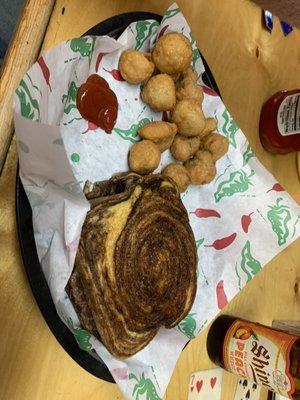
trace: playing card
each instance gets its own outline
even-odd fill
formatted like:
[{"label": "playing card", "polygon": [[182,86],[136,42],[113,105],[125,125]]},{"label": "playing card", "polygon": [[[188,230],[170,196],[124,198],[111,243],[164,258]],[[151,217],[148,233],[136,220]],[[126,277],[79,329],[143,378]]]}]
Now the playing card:
[{"label": "playing card", "polygon": [[255,383],[247,380],[243,378],[241,378],[238,383],[237,386],[235,394],[234,400],[259,400],[261,388]]},{"label": "playing card", "polygon": [[221,391],[223,370],[220,368],[202,371],[194,372],[190,377],[188,400],[221,400]]}]

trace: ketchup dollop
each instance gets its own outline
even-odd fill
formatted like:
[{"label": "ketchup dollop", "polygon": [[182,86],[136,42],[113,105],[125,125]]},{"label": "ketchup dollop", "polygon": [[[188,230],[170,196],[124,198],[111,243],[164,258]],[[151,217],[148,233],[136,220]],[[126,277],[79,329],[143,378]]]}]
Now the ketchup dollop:
[{"label": "ketchup dollop", "polygon": [[111,133],[117,119],[118,107],[118,103],[116,95],[110,88],[106,80],[96,74],[94,74],[89,76],[86,82],[80,86],[77,92],[76,103],[78,109],[82,117],[100,127],[107,133]]},{"label": "ketchup dollop", "polygon": [[300,89],[295,89],[297,90],[281,91],[276,93],[269,99],[263,105],[260,118],[259,132],[262,145],[269,151],[275,153],[284,154],[300,150]]}]

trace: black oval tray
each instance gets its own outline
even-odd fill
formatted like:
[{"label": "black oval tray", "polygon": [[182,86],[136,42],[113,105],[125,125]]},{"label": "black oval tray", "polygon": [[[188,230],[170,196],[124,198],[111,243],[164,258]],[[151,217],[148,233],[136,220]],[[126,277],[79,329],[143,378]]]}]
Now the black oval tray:
[{"label": "black oval tray", "polygon": [[[20,247],[24,265],[31,288],[36,301],[45,320],[53,334],[61,345],[74,360],[87,371],[99,378],[109,382],[115,382],[107,367],[104,363],[96,354],[92,355],[80,349],[72,333],[61,320],[57,313],[46,281],[41,268],[38,257],[35,243],[32,222],[32,211],[21,181],[18,173],[17,175],[16,190],[16,212],[18,232]],[[92,28],[84,34],[97,36],[106,35],[117,38],[129,24],[137,20],[154,19],[160,22],[162,17],[160,15],[146,12],[131,12],[111,17]],[[203,82],[219,93],[218,88],[206,62],[202,56],[206,71],[202,76]]]}]

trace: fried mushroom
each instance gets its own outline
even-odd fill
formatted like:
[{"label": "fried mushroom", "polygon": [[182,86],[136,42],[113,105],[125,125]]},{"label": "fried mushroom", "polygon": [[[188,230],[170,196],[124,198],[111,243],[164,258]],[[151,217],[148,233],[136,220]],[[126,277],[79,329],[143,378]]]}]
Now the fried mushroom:
[{"label": "fried mushroom", "polygon": [[141,52],[133,50],[125,50],[121,55],[119,62],[119,69],[122,76],[128,83],[134,84],[138,84],[143,82],[149,79],[153,73],[155,65],[149,60],[149,56],[145,55]]},{"label": "fried mushroom", "polygon": [[174,158],[180,161],[186,161],[192,157],[197,151],[199,149],[200,143],[200,139],[198,136],[189,138],[181,135],[176,135],[176,136],[174,140],[170,149],[172,154]]},{"label": "fried mushroom", "polygon": [[197,84],[197,74],[193,67],[189,67],[186,71],[181,74],[181,78],[177,81],[176,86],[176,94],[177,100],[189,99],[193,99],[197,100],[201,105],[204,97],[202,87]]},{"label": "fried mushroom", "polygon": [[142,140],[131,147],[129,155],[129,165],[131,170],[139,174],[147,174],[155,170],[158,166],[160,161],[161,155],[159,148],[156,144],[149,140]]},{"label": "fried mushroom", "polygon": [[191,184],[196,185],[200,185],[209,183],[215,178],[216,172],[216,168],[212,156],[210,152],[205,150],[200,150],[195,154],[194,158],[184,163],[184,165],[188,172],[190,178]]},{"label": "fried mushroom", "polygon": [[159,74],[150,78],[147,82],[142,90],[141,95],[142,100],[146,103],[153,109],[158,112],[171,110],[175,107],[176,99],[175,84],[173,80],[169,75],[165,74]]},{"label": "fried mushroom", "polygon": [[187,83],[183,85],[182,85],[178,88],[176,92],[176,96],[177,100],[192,99],[196,100],[199,104],[202,104],[203,98],[203,91],[202,87],[194,83]]},{"label": "fried mushroom", "polygon": [[167,165],[163,172],[163,175],[170,177],[176,184],[180,192],[184,192],[187,188],[190,183],[190,180],[189,175],[186,169],[182,164],[176,163],[172,163],[168,165]]},{"label": "fried mushroom", "polygon": [[178,132],[182,135],[188,137],[201,135],[205,126],[205,118],[202,110],[197,101],[193,99],[185,99],[177,102],[173,112],[171,116],[172,122],[176,123],[178,128]]},{"label": "fried mushroom", "polygon": [[209,118],[205,119],[205,126],[203,132],[203,136],[204,134],[206,135],[216,130],[217,128],[217,123],[215,119],[216,118]]},{"label": "fried mushroom", "polygon": [[153,141],[155,143],[156,143],[160,150],[162,152],[169,148],[171,145],[177,132],[177,128],[176,124],[163,121],[155,121],[145,125],[139,130],[139,134],[142,138]]},{"label": "fried mushroom", "polygon": [[215,162],[225,155],[227,153],[229,146],[229,142],[227,138],[217,133],[211,133],[203,138],[201,142],[201,145],[204,150],[208,150],[211,154],[214,162]]},{"label": "fried mushroom", "polygon": [[162,36],[158,39],[153,51],[152,56],[154,62],[156,66],[161,72],[169,74],[173,74],[180,73],[186,70],[189,66],[192,60],[193,55],[193,51],[190,42],[182,33],[172,32],[166,34]]}]

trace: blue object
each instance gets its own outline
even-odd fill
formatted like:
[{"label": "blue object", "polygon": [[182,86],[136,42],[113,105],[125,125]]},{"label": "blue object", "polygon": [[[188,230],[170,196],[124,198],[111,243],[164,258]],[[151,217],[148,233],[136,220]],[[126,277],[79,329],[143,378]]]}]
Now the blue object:
[{"label": "blue object", "polygon": [[283,32],[285,36],[286,36],[292,32],[293,31],[293,27],[287,23],[283,21],[280,21]]},{"label": "blue object", "polygon": [[4,58],[5,53],[8,45],[10,41],[20,13],[25,0],[0,0],[0,59]]},{"label": "blue object", "polygon": [[264,10],[264,16],[265,24],[268,30],[272,31],[273,27],[273,16],[271,12],[267,10]]},{"label": "blue object", "polygon": [[7,44],[7,43],[2,40],[0,36],[0,59],[3,59],[6,52]]}]

